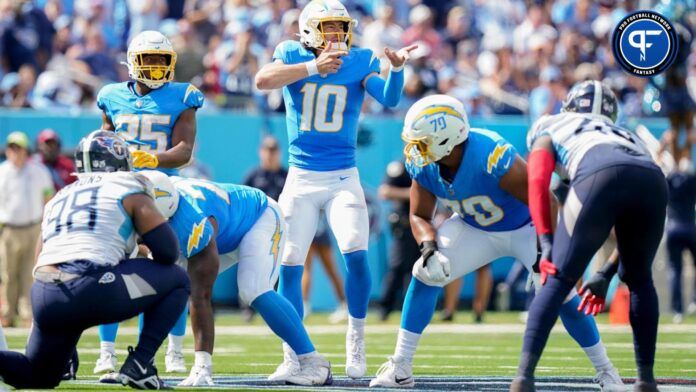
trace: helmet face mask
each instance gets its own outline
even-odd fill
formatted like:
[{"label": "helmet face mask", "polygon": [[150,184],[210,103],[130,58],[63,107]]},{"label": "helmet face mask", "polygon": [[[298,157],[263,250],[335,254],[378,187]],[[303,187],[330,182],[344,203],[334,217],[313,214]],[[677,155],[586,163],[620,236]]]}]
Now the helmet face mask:
[{"label": "helmet face mask", "polygon": [[[158,32],[154,31],[144,31],[134,38],[129,46],[127,54],[127,63],[130,77],[152,89],[156,89],[173,80],[177,56],[170,42],[165,36]],[[157,61],[163,57],[165,61]]]},{"label": "helmet face mask", "polygon": [[618,101],[616,97],[609,87],[603,83],[598,81],[590,80],[577,83],[571,88],[562,104],[561,112],[565,112],[584,113],[602,116],[614,123],[616,121],[618,112]]},{"label": "helmet face mask", "polygon": [[132,158],[126,141],[112,131],[97,130],[91,133],[80,141],[74,155],[77,173],[132,171]]},{"label": "helmet face mask", "polygon": [[[353,28],[357,25],[357,21],[350,17],[345,7],[338,0],[314,0],[307,4],[300,15],[299,22],[300,36],[300,40],[303,45],[318,50],[322,50],[327,46],[330,41],[335,43],[331,45],[337,50],[349,50],[352,42],[352,34]],[[330,22],[341,22],[342,26],[342,31],[334,31],[325,25]],[[330,39],[333,36],[338,36],[337,40]]]}]

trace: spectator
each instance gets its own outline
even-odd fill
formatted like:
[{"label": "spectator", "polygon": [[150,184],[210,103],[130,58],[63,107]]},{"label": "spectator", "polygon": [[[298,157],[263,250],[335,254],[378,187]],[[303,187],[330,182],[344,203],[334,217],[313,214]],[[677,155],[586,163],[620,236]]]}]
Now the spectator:
[{"label": "spectator", "polygon": [[262,141],[259,151],[260,166],[248,173],[242,184],[260,189],[265,192],[267,196],[277,201],[284,186],[287,175],[287,170],[281,166],[279,146],[276,138],[272,136],[265,136]]},{"label": "spectator", "polygon": [[533,35],[538,34],[543,38],[549,40],[553,40],[557,38],[557,31],[550,25],[546,21],[545,11],[542,6],[534,4],[530,8],[526,18],[523,23],[516,27],[513,33],[514,41],[513,46],[515,53],[522,54],[526,53],[530,50],[529,45],[529,40]]},{"label": "spectator", "polygon": [[52,40],[54,32],[52,25],[42,10],[34,6],[32,1],[28,0],[15,1],[9,0],[0,0],[0,14],[6,17],[0,23],[0,64],[6,72],[17,72],[23,64],[33,65],[39,70],[43,70],[48,62],[52,51]]},{"label": "spectator", "polygon": [[138,34],[143,31],[150,30],[157,30],[162,19],[167,13],[168,8],[166,0],[128,0],[128,8],[130,12],[130,20],[129,41]]},{"label": "spectator", "polygon": [[75,181],[77,177],[73,175],[76,171],[73,159],[67,157],[61,154],[61,141],[59,136],[53,129],[44,129],[37,137],[37,147],[38,153],[36,157],[38,161],[44,164],[48,169],[54,184],[55,191],[58,191],[67,185]]},{"label": "spectator", "polygon": [[17,316],[21,317],[22,325],[29,326],[32,318],[30,292],[37,238],[39,234],[44,205],[54,193],[54,187],[47,169],[42,165],[29,159],[29,140],[26,134],[19,132],[12,132],[7,136],[6,161],[0,164],[0,224],[2,228],[0,234],[0,253],[2,281],[2,315],[0,320],[3,327],[15,326]]},{"label": "spectator", "polygon": [[392,6],[384,4],[376,9],[376,20],[364,27],[363,34],[363,46],[370,49],[378,56],[384,57],[383,51],[385,47],[396,48],[401,47],[401,39],[404,30],[394,22],[394,10]]},{"label": "spectator", "polygon": [[424,42],[430,50],[430,54],[434,57],[439,56],[442,40],[439,34],[433,27],[433,12],[426,6],[421,4],[414,7],[409,14],[409,21],[411,25],[403,34],[402,39],[404,45],[410,45],[410,44]]},{"label": "spectator", "polygon": [[534,88],[530,94],[529,98],[530,104],[529,112],[531,123],[537,120],[540,116],[548,114],[555,114],[559,113],[562,102],[566,95],[566,90],[562,82],[562,76],[559,69],[554,66],[548,66],[542,70],[539,78],[541,83],[538,87]]},{"label": "spectator", "polygon": [[84,49],[78,60],[83,61],[89,68],[91,74],[99,77],[106,82],[115,82],[119,80],[116,64],[113,57],[108,54],[106,43],[99,27],[95,25],[88,29],[84,37]]},{"label": "spectator", "polygon": [[185,19],[176,22],[176,34],[170,38],[177,54],[176,80],[180,82],[190,82],[197,76],[201,76],[205,71],[205,66],[201,60],[206,53],[205,47],[201,44],[192,28],[191,23]]}]

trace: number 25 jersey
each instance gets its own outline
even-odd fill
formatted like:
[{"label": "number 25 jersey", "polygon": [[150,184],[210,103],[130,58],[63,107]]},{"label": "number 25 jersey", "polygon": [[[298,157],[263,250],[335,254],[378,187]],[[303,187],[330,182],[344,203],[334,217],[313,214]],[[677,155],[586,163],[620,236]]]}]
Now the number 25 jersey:
[{"label": "number 25 jersey", "polygon": [[[325,76],[316,75],[303,79],[283,87],[283,94],[286,110],[286,120],[289,143],[289,165],[314,171],[331,171],[355,167],[355,152],[357,139],[358,121],[365,94],[363,81],[368,74],[380,72],[380,62],[370,49],[351,48],[349,54],[341,58],[343,63],[337,73]],[[297,41],[284,41],[277,46],[273,55],[273,60],[280,60],[285,64],[295,64],[304,63],[316,59],[315,55]]]},{"label": "number 25 jersey", "polygon": [[[197,88],[188,83],[169,82],[143,96],[138,95],[135,91],[135,83],[131,81],[106,85],[102,88],[97,97],[97,105],[104,112],[114,125],[115,131],[127,140],[133,140],[140,144],[136,149],[142,150],[152,153],[164,152],[172,147],[172,133],[174,125],[183,111],[191,108],[196,109],[200,108],[204,102],[204,96]],[[170,175],[176,174],[176,169],[157,169]]]}]

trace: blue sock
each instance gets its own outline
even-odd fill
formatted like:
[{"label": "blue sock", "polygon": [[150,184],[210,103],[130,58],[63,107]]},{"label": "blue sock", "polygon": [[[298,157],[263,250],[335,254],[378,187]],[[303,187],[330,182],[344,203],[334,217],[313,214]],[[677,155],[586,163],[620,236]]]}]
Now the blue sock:
[{"label": "blue sock", "polygon": [[101,342],[115,342],[119,326],[119,323],[114,323],[108,324],[99,325],[98,329],[99,333],[99,337]]},{"label": "blue sock", "polygon": [[350,316],[354,318],[362,319],[366,317],[371,289],[371,277],[368,263],[366,250],[361,250],[344,254],[343,255],[346,265],[347,272],[345,288],[346,299]]},{"label": "blue sock", "polygon": [[583,348],[593,346],[600,341],[599,333],[593,316],[587,315],[577,310],[581,300],[579,296],[575,295],[572,299],[561,306],[559,314],[565,328],[574,340]]},{"label": "blue sock", "polygon": [[435,310],[438,296],[442,288],[427,285],[412,277],[404,302],[401,327],[410,332],[421,334],[431,320]]},{"label": "blue sock", "polygon": [[184,336],[185,334],[187,322],[188,312],[188,303],[182,313],[178,319],[175,325],[171,328],[170,334],[176,336]]},{"label": "blue sock", "polygon": [[304,265],[289,266],[285,265],[281,265],[279,272],[280,277],[279,280],[278,292],[290,302],[299,316],[300,320],[303,318],[303,301],[301,285],[302,277],[304,269]]},{"label": "blue sock", "polygon": [[251,302],[251,307],[257,311],[274,333],[289,345],[297,355],[300,355],[316,351],[302,323],[301,319],[289,301],[274,291],[270,290],[259,296]]}]

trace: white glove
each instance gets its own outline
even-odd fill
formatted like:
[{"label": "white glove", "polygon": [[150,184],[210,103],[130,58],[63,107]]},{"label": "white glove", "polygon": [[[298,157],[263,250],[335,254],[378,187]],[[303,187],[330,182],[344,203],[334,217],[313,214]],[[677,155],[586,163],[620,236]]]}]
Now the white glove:
[{"label": "white glove", "polygon": [[423,259],[423,268],[428,279],[434,283],[441,283],[448,279],[450,275],[450,261],[437,249],[427,260]]},{"label": "white glove", "polygon": [[180,386],[213,386],[214,384],[212,377],[212,370],[210,366],[198,365],[194,365],[192,368],[189,376],[178,384]]}]

